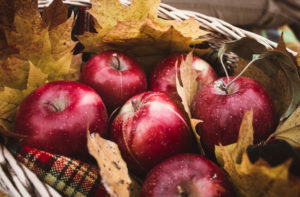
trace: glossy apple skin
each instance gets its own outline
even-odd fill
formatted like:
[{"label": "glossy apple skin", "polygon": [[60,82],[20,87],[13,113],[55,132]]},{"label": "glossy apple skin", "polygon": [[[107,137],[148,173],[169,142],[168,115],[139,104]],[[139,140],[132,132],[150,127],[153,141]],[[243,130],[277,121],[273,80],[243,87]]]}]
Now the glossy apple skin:
[{"label": "glossy apple skin", "polygon": [[165,159],[178,153],[192,152],[195,146],[186,114],[182,112],[168,95],[162,92],[149,91],[140,94],[133,97],[125,103],[116,117],[113,121],[110,131],[112,140],[118,144],[122,154],[130,169],[135,173],[140,175],[144,175],[155,165]]},{"label": "glossy apple skin", "polygon": [[[178,76],[181,62],[183,58],[185,59],[188,54],[180,53],[178,54],[174,54],[167,57],[160,61],[150,74],[149,79],[150,90],[157,91],[163,91],[168,93],[177,99],[179,97],[177,93],[176,86],[176,69],[175,65],[178,60]],[[199,84],[198,89],[199,89],[213,81],[217,79],[217,75],[211,66],[205,61],[197,56],[193,56],[193,61],[192,66],[198,73],[197,79]]]},{"label": "glossy apple skin", "polygon": [[[228,94],[216,87],[215,83],[212,83],[199,90],[193,99],[191,107],[192,117],[202,120],[203,122],[197,125],[197,132],[200,134],[202,143],[209,153],[214,153],[214,146],[219,144],[226,145],[234,143],[237,141],[240,126],[245,112],[253,109],[253,118],[254,138],[255,142],[259,142],[267,138],[272,133],[276,123],[276,114],[273,101],[264,87],[253,79],[244,77],[240,77],[230,86]],[[220,78],[226,82],[227,82],[227,78]],[[230,77],[230,81],[233,80],[234,77]]]},{"label": "glossy apple skin", "polygon": [[[77,82],[59,81],[55,82],[51,82],[40,87],[23,100],[18,109],[16,114],[15,125],[15,132],[28,136],[21,143],[46,151],[85,160],[90,157],[87,149],[86,142],[87,128],[89,127],[90,132],[97,132],[103,137],[107,136],[108,118],[105,106],[100,96],[91,88],[84,84]],[[56,110],[52,105],[54,105],[61,110]]]},{"label": "glossy apple skin", "polygon": [[178,154],[162,162],[154,167],[148,174],[144,182],[140,195],[142,197],[159,197],[192,196],[203,197],[201,196],[210,197],[231,197],[235,196],[231,186],[225,175],[214,163],[200,155],[196,154]]},{"label": "glossy apple skin", "polygon": [[[99,54],[89,59],[89,61],[84,65],[81,73],[81,77],[80,81],[88,85],[97,91],[103,100],[107,107],[108,111],[112,111],[126,102],[128,99],[137,94],[143,92],[147,90],[147,80],[145,75],[138,63],[128,56],[120,52],[114,51],[107,51]],[[116,55],[119,60],[120,64],[120,68],[117,68],[118,61],[114,55]]]}]

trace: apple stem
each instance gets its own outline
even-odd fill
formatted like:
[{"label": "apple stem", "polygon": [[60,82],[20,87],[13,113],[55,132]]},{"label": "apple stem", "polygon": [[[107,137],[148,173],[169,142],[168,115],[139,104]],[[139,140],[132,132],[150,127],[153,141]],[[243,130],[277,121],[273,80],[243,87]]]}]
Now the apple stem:
[{"label": "apple stem", "polygon": [[234,79],[227,84],[226,85],[226,89],[228,89],[233,82],[234,84],[234,80],[235,81],[249,68],[251,64],[260,59],[263,59],[261,58],[254,58],[256,59],[252,59],[243,69]]},{"label": "apple stem", "polygon": [[134,112],[137,112],[139,109],[136,99],[134,99],[131,101],[132,107],[133,105]]},{"label": "apple stem", "polygon": [[177,187],[178,194],[183,197],[189,196],[188,195],[188,194],[179,184]]},{"label": "apple stem", "polygon": [[224,53],[222,53],[220,57],[220,61],[225,73],[226,77],[227,77],[227,81],[229,81],[229,75],[225,65],[223,61],[223,57]]},{"label": "apple stem", "polygon": [[54,112],[57,112],[62,111],[58,108],[56,107],[58,106],[56,106],[52,103],[48,101],[46,101],[42,104],[46,104],[52,107]]},{"label": "apple stem", "polygon": [[117,66],[116,69],[119,70],[120,70],[120,68],[121,64],[119,59],[117,53],[114,53],[112,54],[114,58],[115,58],[117,62]]},{"label": "apple stem", "polygon": [[223,80],[219,80],[215,82],[215,85],[221,89],[222,90],[226,92],[226,94],[228,94],[228,90],[229,88],[234,82],[235,81],[243,74],[244,74],[245,71],[256,61],[262,59],[262,57],[257,57],[251,60],[243,69],[234,79],[230,81],[229,76],[227,72],[226,68],[223,62],[223,53],[221,56],[221,63],[226,75],[227,79],[227,85]]},{"label": "apple stem", "polygon": [[221,79],[222,80],[218,80],[214,82],[215,86],[222,90],[223,91],[227,94],[229,94],[228,90],[228,86],[227,88],[225,82]]}]

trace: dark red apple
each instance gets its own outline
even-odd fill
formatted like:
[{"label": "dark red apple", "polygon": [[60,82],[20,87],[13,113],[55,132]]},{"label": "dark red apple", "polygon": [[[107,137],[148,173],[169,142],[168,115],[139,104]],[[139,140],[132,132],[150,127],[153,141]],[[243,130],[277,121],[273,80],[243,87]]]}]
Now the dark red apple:
[{"label": "dark red apple", "polygon": [[182,112],[168,95],[162,92],[149,91],[140,94],[133,97],[125,103],[116,117],[113,121],[111,127],[111,138],[118,144],[122,154],[129,167],[134,172],[143,175],[155,165],[165,159],[178,153],[192,152],[194,146],[193,137],[190,130],[189,121],[185,113]]},{"label": "dark red apple", "polygon": [[[272,100],[265,88],[259,83],[252,79],[244,77],[240,77],[229,86],[227,92],[217,85],[217,84],[223,80],[226,84],[228,80],[224,77],[200,89],[194,97],[191,107],[192,117],[202,120],[203,122],[198,124],[197,131],[200,134],[202,143],[208,151],[209,153],[213,153],[214,149],[214,145],[218,145],[220,143],[226,145],[236,142],[238,135],[241,122],[245,112],[253,109],[253,118],[254,138],[256,143],[267,138],[272,132],[275,126],[276,120],[276,115],[274,105]],[[230,77],[231,82],[235,77]]]},{"label": "dark red apple", "polygon": [[148,174],[142,188],[140,195],[142,197],[187,197],[189,196],[194,197],[231,197],[235,196],[231,186],[225,175],[214,163],[200,155],[194,154],[179,154],[170,158],[155,166]]},{"label": "dark red apple", "polygon": [[146,91],[147,87],[147,82],[146,77],[143,71],[139,65],[133,59],[126,55],[120,52],[114,51],[107,51],[99,54],[91,58],[84,66],[81,73],[81,77],[80,81],[88,85],[96,90],[103,100],[107,107],[109,111],[111,111],[125,103],[128,99],[137,94]]},{"label": "dark red apple", "polygon": [[77,82],[58,81],[49,83],[42,86],[37,89],[26,98],[23,101],[18,108],[15,120],[15,131],[20,134],[28,136],[21,143],[43,150],[50,152],[85,160],[89,158],[86,143],[87,128],[89,127],[90,132],[97,132],[103,137],[107,135],[108,118],[105,106],[100,96],[91,88],[84,84]]},{"label": "dark red apple", "polygon": [[[160,61],[150,74],[149,81],[150,86],[150,90],[157,91],[163,91],[169,93],[177,98],[178,96],[176,88],[176,68],[175,66],[177,60],[178,64],[178,76],[179,74],[180,66],[182,59],[186,59],[187,54],[179,53],[181,54],[174,54],[167,57]],[[205,85],[217,79],[217,76],[212,67],[205,61],[197,56],[193,56],[193,61],[192,66],[199,74],[197,78],[199,85],[199,89]]]}]

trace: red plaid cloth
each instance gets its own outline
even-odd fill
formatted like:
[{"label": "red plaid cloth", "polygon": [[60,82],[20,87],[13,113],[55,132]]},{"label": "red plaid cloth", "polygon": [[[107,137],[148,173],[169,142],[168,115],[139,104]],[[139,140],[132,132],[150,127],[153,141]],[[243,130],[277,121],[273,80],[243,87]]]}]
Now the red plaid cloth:
[{"label": "red plaid cloth", "polygon": [[77,160],[73,160],[67,157],[62,156],[53,154],[35,149],[27,146],[10,148],[11,151],[17,159],[17,160],[25,165],[31,170],[44,182],[50,185],[63,195],[72,197],[91,196],[98,196],[104,197],[109,196],[106,192],[104,188],[101,184],[101,178],[99,174],[99,169],[94,166]]}]

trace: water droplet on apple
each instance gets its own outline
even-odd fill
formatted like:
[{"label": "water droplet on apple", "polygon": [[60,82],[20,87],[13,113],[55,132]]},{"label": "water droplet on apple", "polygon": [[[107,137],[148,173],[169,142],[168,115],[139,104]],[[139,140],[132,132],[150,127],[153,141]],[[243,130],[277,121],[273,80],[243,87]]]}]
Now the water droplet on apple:
[{"label": "water droplet on apple", "polygon": [[212,180],[217,178],[217,174],[215,172],[211,178],[211,180]]}]

